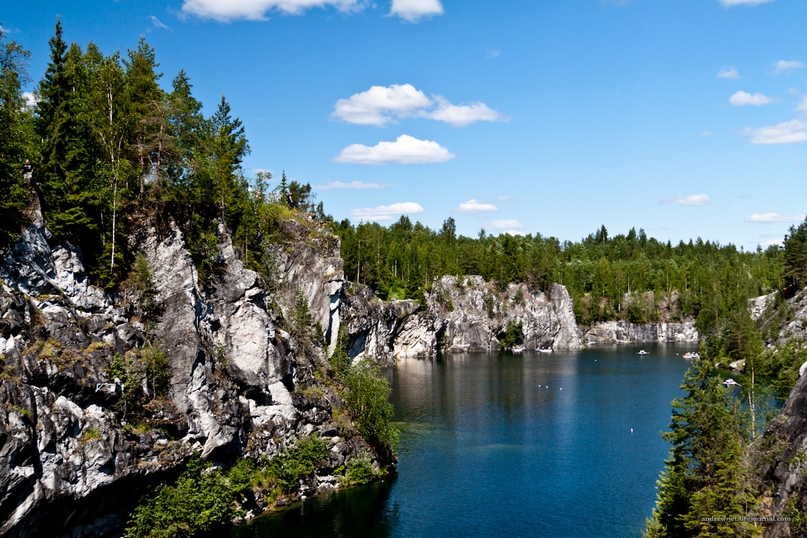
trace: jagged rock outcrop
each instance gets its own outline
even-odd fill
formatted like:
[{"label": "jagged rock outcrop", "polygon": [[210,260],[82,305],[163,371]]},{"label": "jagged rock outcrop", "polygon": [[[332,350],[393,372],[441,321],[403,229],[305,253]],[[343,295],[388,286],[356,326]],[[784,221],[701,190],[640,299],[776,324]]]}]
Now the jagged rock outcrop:
[{"label": "jagged rock outcrop", "polygon": [[340,242],[338,237],[317,227],[306,226],[292,219],[286,219],[280,223],[280,234],[293,240],[281,243],[275,252],[278,280],[277,293],[280,307],[284,316],[289,316],[290,310],[295,304],[298,295],[304,298],[309,309],[330,345],[331,352],[339,331],[340,319],[340,299],[344,280],[343,263],[340,252]]},{"label": "jagged rock outcrop", "polygon": [[[268,290],[260,277],[241,263],[223,229],[216,272],[202,285],[178,228],[171,223],[142,227],[131,238],[131,249],[144,255],[150,270],[155,313],[145,320],[133,294],[109,294],[89,284],[78,249],[54,240],[39,220],[25,230],[20,240],[4,254],[0,275],[0,535],[13,537],[54,535],[76,528],[74,535],[100,536],[119,525],[137,498],[153,484],[176,475],[193,452],[204,458],[222,460],[240,456],[274,455],[298,438],[315,432],[328,442],[330,456],[311,483],[301,485],[305,494],[339,484],[332,471],[358,453],[374,453],[343,419],[336,423],[330,409],[340,403],[333,389],[299,390],[317,383],[314,372],[325,351],[317,348],[298,353],[298,342],[281,328],[280,312],[288,312],[296,291],[303,294],[315,319],[326,328],[331,324],[332,305],[341,288],[341,263],[338,259],[338,240],[311,227],[285,222],[291,240],[280,247],[275,266],[281,286]],[[143,401],[136,405],[124,397],[126,387],[114,368],[146,368],[142,354],[151,345],[166,356],[167,385],[160,396],[144,376],[138,393]]]},{"label": "jagged rock outcrop", "polygon": [[411,300],[383,302],[373,296],[369,290],[360,286],[349,286],[346,290],[341,317],[348,326],[349,352],[352,357],[373,357],[385,363],[392,363],[396,357],[429,356],[438,352],[487,351],[498,348],[498,336],[510,322],[522,322],[526,347],[551,347],[557,349],[578,349],[584,346],[573,315],[571,299],[565,287],[555,284],[548,295],[543,293],[532,293],[526,285],[510,284],[504,291],[478,276],[462,277],[444,276],[435,282],[423,305]]},{"label": "jagged rock outcrop", "polygon": [[587,342],[604,343],[648,343],[653,342],[698,343],[699,335],[693,321],[681,322],[638,324],[622,321],[597,322],[589,329],[585,331],[585,338]]}]

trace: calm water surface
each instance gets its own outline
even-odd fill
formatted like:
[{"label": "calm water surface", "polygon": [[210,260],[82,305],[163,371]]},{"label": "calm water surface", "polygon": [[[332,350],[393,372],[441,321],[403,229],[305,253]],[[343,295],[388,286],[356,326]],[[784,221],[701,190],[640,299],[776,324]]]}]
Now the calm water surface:
[{"label": "calm water surface", "polygon": [[388,372],[393,389],[392,398],[401,433],[397,479],[309,500],[293,508],[263,518],[234,530],[233,537],[297,536],[352,537],[478,536],[599,537],[639,536],[654,502],[656,481],[669,448],[658,433],[669,426],[672,399],[680,395],[679,385],[689,363],[680,357],[690,348],[671,346],[645,347],[651,355],[640,357],[637,347],[621,346],[551,354],[454,354],[431,360],[404,360]]}]

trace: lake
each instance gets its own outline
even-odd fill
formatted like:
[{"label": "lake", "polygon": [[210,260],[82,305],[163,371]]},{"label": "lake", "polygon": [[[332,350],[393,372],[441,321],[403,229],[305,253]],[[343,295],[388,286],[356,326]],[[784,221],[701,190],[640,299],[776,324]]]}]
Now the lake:
[{"label": "lake", "polygon": [[655,484],[669,450],[659,433],[669,427],[672,399],[682,394],[679,387],[689,363],[681,357],[691,346],[644,346],[651,354],[638,356],[639,346],[599,347],[576,352],[460,354],[444,355],[435,360],[407,359],[388,371],[400,434],[398,477],[381,483],[315,498],[233,530],[235,537],[358,537],[472,536],[609,537],[639,536],[655,501]]}]

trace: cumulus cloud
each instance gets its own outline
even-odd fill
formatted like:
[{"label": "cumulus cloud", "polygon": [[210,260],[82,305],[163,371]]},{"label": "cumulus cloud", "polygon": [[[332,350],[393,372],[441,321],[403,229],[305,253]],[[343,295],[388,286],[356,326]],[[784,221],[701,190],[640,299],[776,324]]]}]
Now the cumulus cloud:
[{"label": "cumulus cloud", "polygon": [[430,98],[410,84],[395,84],[388,86],[373,86],[366,91],[354,94],[348,98],[338,100],[331,116],[347,123],[382,127],[408,117],[426,118],[444,122],[456,127],[463,127],[478,121],[498,122],[507,120],[503,115],[480,102],[458,105],[454,105],[441,96]]},{"label": "cumulus cloud", "polygon": [[430,106],[432,102],[424,93],[410,84],[398,85],[394,84],[388,87],[380,86],[373,86],[365,92],[357,93],[346,99],[340,99],[336,104],[332,116],[348,123],[363,125],[383,126],[396,121],[396,117],[401,118],[411,116],[416,112]]},{"label": "cumulus cloud", "polygon": [[349,11],[362,8],[363,3],[359,0],[184,0],[182,7],[182,13],[199,17],[221,21],[226,21],[242,19],[251,20],[264,20],[268,11],[278,11],[288,14],[300,14],[311,8],[332,6],[342,11]]},{"label": "cumulus cloud", "polygon": [[750,137],[751,144],[782,144],[802,142],[807,141],[807,122],[795,119],[788,122],[784,122],[773,126],[765,126],[758,128],[749,128],[745,130],[745,134]]},{"label": "cumulus cloud", "polygon": [[407,164],[437,163],[447,161],[455,157],[447,149],[436,142],[427,140],[420,140],[408,135],[401,135],[393,142],[380,142],[372,147],[359,144],[353,144],[343,149],[334,160],[341,163],[368,164],[386,164],[390,163]]},{"label": "cumulus cloud", "polygon": [[505,219],[501,220],[495,220],[490,223],[490,227],[494,229],[502,230],[507,229],[517,229],[524,228],[524,225],[519,221],[515,219]]},{"label": "cumulus cloud", "polygon": [[670,199],[664,200],[660,203],[667,205],[699,206],[705,205],[711,202],[711,198],[706,194],[692,194],[694,195],[682,196]]},{"label": "cumulus cloud", "polygon": [[474,199],[472,199],[465,202],[460,203],[458,207],[458,212],[463,213],[470,214],[484,212],[493,212],[498,211],[498,208],[492,204],[488,203],[480,202]]},{"label": "cumulus cloud", "polygon": [[161,21],[155,16],[150,14],[150,18],[152,22],[153,26],[154,26],[161,29],[170,29],[168,26]]},{"label": "cumulus cloud", "polygon": [[744,91],[737,91],[729,99],[730,104],[734,106],[759,106],[775,102],[775,99],[772,98],[761,93],[750,94]]},{"label": "cumulus cloud", "polygon": [[424,19],[443,14],[444,10],[440,0],[392,0],[390,15],[397,16],[414,23]]},{"label": "cumulus cloud", "polygon": [[807,96],[804,96],[799,104],[797,105],[796,110],[799,111],[803,112],[807,112]]},{"label": "cumulus cloud", "polygon": [[758,223],[762,223],[766,224],[771,223],[795,223],[804,220],[804,215],[790,216],[786,216],[775,213],[755,213],[746,218],[746,222]]},{"label": "cumulus cloud", "polygon": [[377,206],[373,208],[361,208],[355,209],[350,212],[351,217],[355,219],[378,221],[392,221],[393,217],[405,214],[423,213],[424,209],[420,204],[413,202],[400,202],[385,206]]},{"label": "cumulus cloud", "polygon": [[804,68],[805,64],[799,61],[793,60],[781,60],[776,62],[774,66],[774,74],[790,74],[793,70]]},{"label": "cumulus cloud", "polygon": [[445,122],[454,127],[463,127],[478,121],[498,122],[507,120],[500,113],[487,107],[484,103],[478,102],[460,105],[454,105],[442,97],[436,96],[435,98],[438,104],[438,108],[434,111],[421,113],[422,117],[426,117],[432,119]]},{"label": "cumulus cloud", "polygon": [[34,93],[30,92],[23,92],[22,95],[25,101],[27,107],[34,107],[38,101],[37,97]]},{"label": "cumulus cloud", "polygon": [[348,183],[337,181],[330,181],[325,185],[316,187],[320,190],[350,190],[373,189],[381,189],[386,187],[378,183],[367,183],[360,181],[353,181]]},{"label": "cumulus cloud", "polygon": [[719,0],[719,3],[724,6],[729,7],[744,5],[752,6],[771,2],[774,0]]},{"label": "cumulus cloud", "polygon": [[735,80],[739,78],[739,73],[737,69],[733,67],[729,66],[725,66],[715,75],[719,78],[724,79]]}]

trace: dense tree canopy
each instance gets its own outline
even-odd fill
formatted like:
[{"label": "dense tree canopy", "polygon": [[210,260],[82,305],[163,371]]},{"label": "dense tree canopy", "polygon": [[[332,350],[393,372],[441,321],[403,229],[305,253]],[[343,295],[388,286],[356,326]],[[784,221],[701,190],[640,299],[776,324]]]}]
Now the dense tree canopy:
[{"label": "dense tree canopy", "polygon": [[721,319],[750,297],[780,288],[781,252],[776,246],[764,251],[746,252],[700,239],[676,245],[660,242],[632,229],[625,235],[619,234],[609,238],[604,226],[580,242],[564,242],[538,234],[522,236],[503,235],[491,236],[482,231],[477,238],[457,237],[454,219],[448,218],[439,231],[434,231],[403,216],[388,228],[375,223],[352,224],[346,220],[334,225],[341,238],[347,277],[375,288],[381,297],[416,297],[420,290],[428,289],[435,278],[447,274],[460,275],[477,274],[503,285],[512,282],[527,282],[536,291],[549,289],[554,282],[565,284],[574,299],[578,321],[585,325],[598,321],[622,318],[641,323],[656,321],[663,316],[676,320],[686,317],[698,318],[699,328],[707,332],[715,330]]}]

